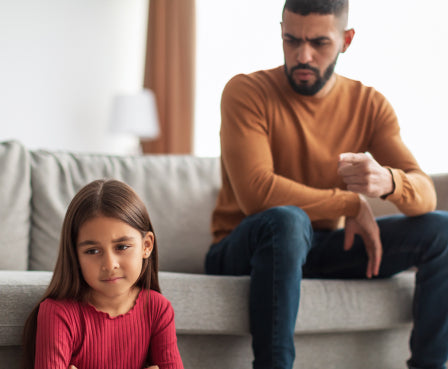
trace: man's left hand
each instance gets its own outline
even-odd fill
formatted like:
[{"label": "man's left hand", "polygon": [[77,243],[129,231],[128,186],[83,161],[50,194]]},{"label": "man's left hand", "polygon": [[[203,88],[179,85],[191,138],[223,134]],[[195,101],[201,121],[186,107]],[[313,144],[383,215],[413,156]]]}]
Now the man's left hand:
[{"label": "man's left hand", "polygon": [[354,240],[356,234],[360,235],[363,240],[368,258],[366,273],[367,278],[371,278],[374,276],[378,276],[382,257],[382,245],[380,235],[380,231],[370,206],[367,201],[363,196],[360,196],[360,209],[358,215],[355,217],[346,217],[345,229],[344,248],[346,250],[351,250]]},{"label": "man's left hand", "polygon": [[338,169],[338,173],[342,178],[344,182],[347,186],[347,190],[371,197],[380,197],[393,192],[394,188],[393,180],[391,172],[386,168],[382,166],[370,156],[364,153],[344,153],[339,155]]}]

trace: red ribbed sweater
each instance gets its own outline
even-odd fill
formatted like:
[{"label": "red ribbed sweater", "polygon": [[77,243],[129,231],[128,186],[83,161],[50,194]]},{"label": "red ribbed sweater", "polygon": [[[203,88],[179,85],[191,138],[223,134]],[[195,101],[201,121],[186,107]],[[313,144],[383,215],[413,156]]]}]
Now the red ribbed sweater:
[{"label": "red ribbed sweater", "polygon": [[35,369],[67,369],[70,365],[74,365],[79,369],[143,369],[148,362],[153,365],[158,365],[160,369],[184,369],[178,349],[174,320],[174,312],[169,301],[159,293],[154,291],[142,290],[139,294],[134,306],[128,313],[112,318],[106,313],[98,311],[92,306],[86,303],[69,300],[57,301],[48,298],[40,304],[37,323]]}]

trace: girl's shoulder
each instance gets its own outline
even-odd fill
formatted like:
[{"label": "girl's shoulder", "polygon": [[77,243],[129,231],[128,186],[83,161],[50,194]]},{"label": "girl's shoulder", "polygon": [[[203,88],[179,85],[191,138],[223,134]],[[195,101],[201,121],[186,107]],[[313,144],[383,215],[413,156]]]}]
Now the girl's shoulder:
[{"label": "girl's shoulder", "polygon": [[58,334],[64,334],[60,332],[64,332],[71,338],[76,341],[83,335],[79,332],[82,326],[81,322],[81,310],[79,302],[71,300],[57,300],[49,298],[40,303],[37,318],[37,324],[41,331],[51,335],[51,332],[59,332]]},{"label": "girl's shoulder", "polygon": [[153,315],[163,315],[170,314],[168,315],[174,314],[173,308],[169,300],[159,292],[152,290],[142,290],[140,294],[140,298],[145,300],[146,298],[150,302],[149,307],[150,310]]},{"label": "girl's shoulder", "polygon": [[40,303],[40,309],[44,309],[65,310],[70,310],[79,309],[80,305],[80,302],[74,300],[68,299],[58,300],[51,298],[46,298],[45,300]]},{"label": "girl's shoulder", "polygon": [[151,289],[143,289],[141,292],[142,294],[147,296],[153,301],[167,301],[168,303],[168,299],[163,295],[159,292]]},{"label": "girl's shoulder", "polygon": [[149,295],[150,300],[156,303],[163,305],[171,305],[170,301],[161,293],[157,291],[153,290],[144,290],[143,292]]},{"label": "girl's shoulder", "polygon": [[81,303],[77,301],[65,299],[66,300],[57,300],[50,298],[48,298],[40,303],[38,316],[43,317],[52,318],[56,317],[73,320],[74,318],[78,316],[81,308]]}]

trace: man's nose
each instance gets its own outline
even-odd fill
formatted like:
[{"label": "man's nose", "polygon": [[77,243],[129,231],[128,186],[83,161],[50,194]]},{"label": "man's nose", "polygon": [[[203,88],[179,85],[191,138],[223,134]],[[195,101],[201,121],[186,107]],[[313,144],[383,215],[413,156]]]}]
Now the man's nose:
[{"label": "man's nose", "polygon": [[313,59],[313,49],[309,44],[308,42],[303,42],[297,49],[296,61],[299,63],[304,64],[309,64]]}]

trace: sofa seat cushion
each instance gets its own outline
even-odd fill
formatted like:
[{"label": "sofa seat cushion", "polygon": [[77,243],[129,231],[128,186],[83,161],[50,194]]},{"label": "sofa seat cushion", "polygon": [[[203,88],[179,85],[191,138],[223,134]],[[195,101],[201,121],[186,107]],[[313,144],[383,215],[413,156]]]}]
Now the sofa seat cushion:
[{"label": "sofa seat cushion", "polygon": [[[365,280],[338,280],[304,279],[302,283],[302,295],[297,322],[295,329],[296,333],[315,333],[390,329],[398,326],[410,324],[412,320],[411,312],[415,279],[415,273],[405,272],[389,279]],[[242,335],[249,334],[249,277],[214,276],[165,273],[161,275],[162,291],[172,303],[175,309],[177,330],[181,333]]]},{"label": "sofa seat cushion", "polygon": [[[379,280],[333,280],[305,279],[302,284],[302,296],[296,328],[296,334],[354,331],[365,331],[390,329],[411,324],[411,310],[414,281],[414,273],[406,272],[389,279]],[[162,292],[172,303],[176,315],[176,327],[179,334],[198,335],[208,334],[233,335],[249,335],[248,297],[249,293],[249,277],[221,277],[180,273],[160,272],[160,281]],[[51,278],[51,272],[0,271],[0,305],[2,309],[0,316],[0,345],[14,346],[19,344],[24,321],[34,305],[43,294]]]}]

